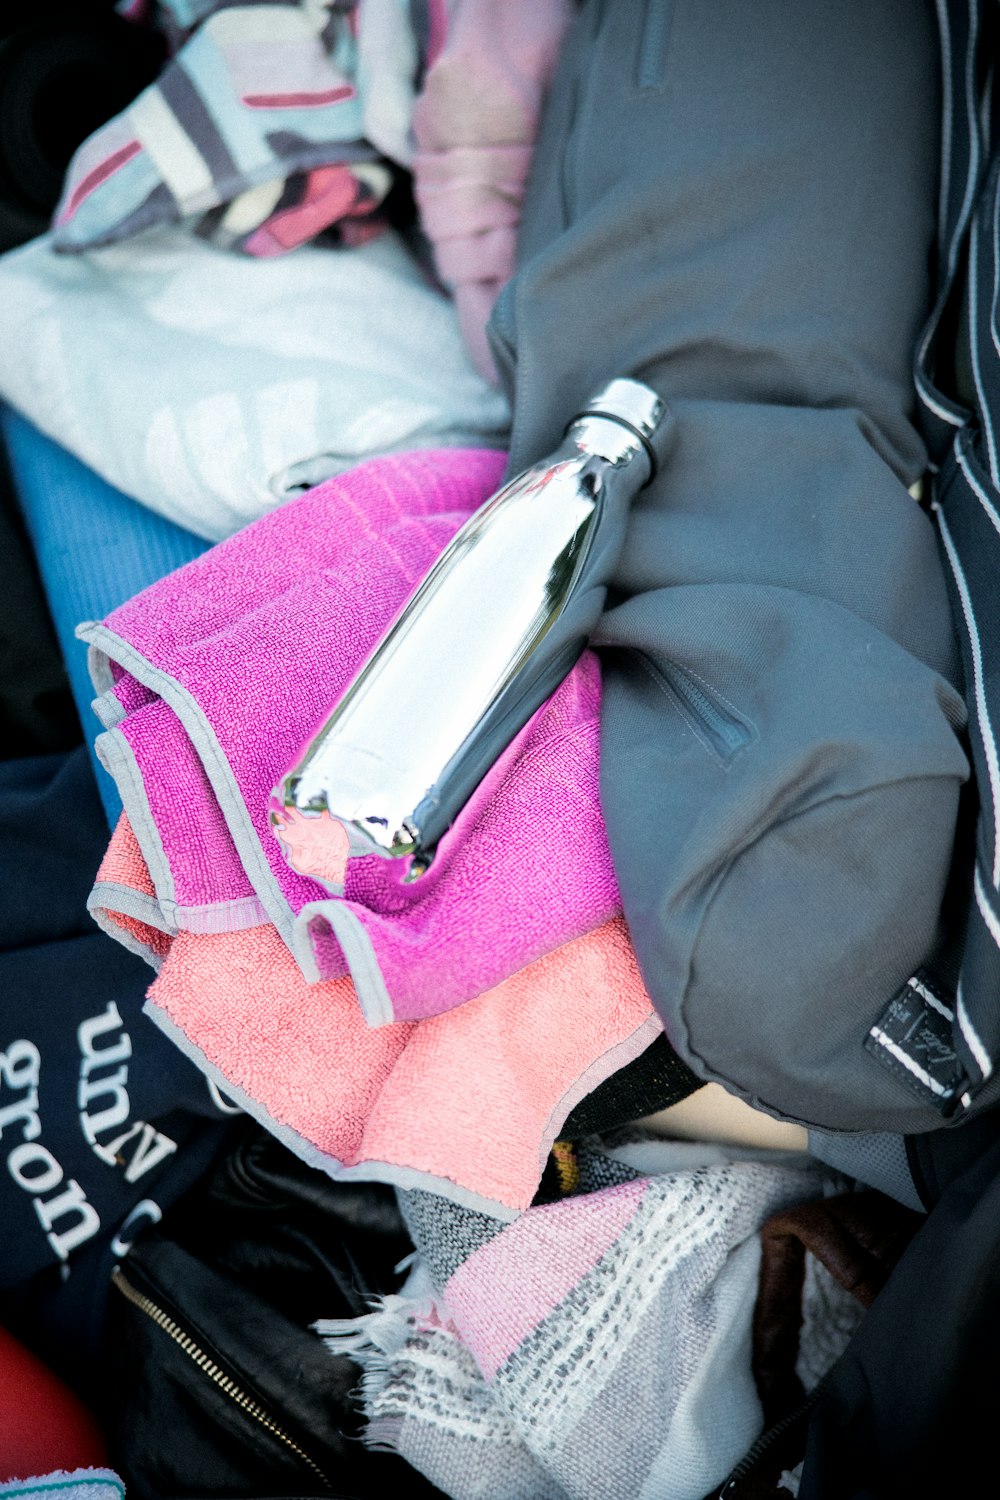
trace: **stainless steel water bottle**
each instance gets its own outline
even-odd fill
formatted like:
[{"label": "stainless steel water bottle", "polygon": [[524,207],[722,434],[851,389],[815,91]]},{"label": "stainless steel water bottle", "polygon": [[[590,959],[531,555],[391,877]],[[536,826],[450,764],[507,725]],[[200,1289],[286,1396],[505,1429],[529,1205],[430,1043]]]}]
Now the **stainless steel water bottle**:
[{"label": "stainless steel water bottle", "polygon": [[[442,839],[513,739],[567,674],[583,650],[603,607],[608,578],[620,552],[630,501],[651,478],[668,436],[667,409],[655,392],[635,380],[615,379],[600,390],[570,424],[559,448],[493,494],[462,526],[396,617],[297,764],[275,789],[270,815],[292,865],[315,876],[325,865],[314,858],[317,837],[338,840],[344,856],[378,854],[398,861],[402,879],[415,880],[428,869]],[[314,850],[301,865],[295,857],[295,840],[283,837],[290,820],[302,825],[302,817],[319,819],[305,842]]]}]

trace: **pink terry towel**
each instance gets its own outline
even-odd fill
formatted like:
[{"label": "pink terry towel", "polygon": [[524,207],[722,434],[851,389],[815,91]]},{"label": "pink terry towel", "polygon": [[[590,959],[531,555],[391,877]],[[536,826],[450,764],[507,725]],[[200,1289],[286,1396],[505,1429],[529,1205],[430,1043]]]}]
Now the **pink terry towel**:
[{"label": "pink terry towel", "polygon": [[[290,869],[266,819],[270,791],[301,752],[403,601],[467,515],[498,486],[504,458],[493,450],[449,450],[382,457],[338,477],[254,523],[79,633],[89,644],[99,712],[106,726],[98,750],[116,779],[149,875],[160,930],[211,935],[272,923],[310,983],[351,975],[364,1016],[373,1025],[432,1017],[491,989],[532,961],[605,924],[621,909],[598,798],[599,667],[588,653],[525,730],[494,793],[478,807],[438,870],[407,888],[378,856],[349,861],[342,897]],[[541,825],[554,831],[544,846],[536,834]]]},{"label": "pink terry towel", "polygon": [[574,1104],[646,1049],[661,1029],[637,968],[623,918],[617,917],[533,963],[465,1006],[425,1020],[370,1029],[363,1020],[349,977],[307,984],[272,925],[201,935],[187,931],[172,937],[161,932],[153,887],[138,844],[123,814],[89,902],[102,926],[159,967],[146,1007],[151,1017],[203,1070],[303,1159],[336,1177],[386,1181],[404,1187],[421,1187],[500,1218],[510,1219],[531,1204],[551,1145]]}]

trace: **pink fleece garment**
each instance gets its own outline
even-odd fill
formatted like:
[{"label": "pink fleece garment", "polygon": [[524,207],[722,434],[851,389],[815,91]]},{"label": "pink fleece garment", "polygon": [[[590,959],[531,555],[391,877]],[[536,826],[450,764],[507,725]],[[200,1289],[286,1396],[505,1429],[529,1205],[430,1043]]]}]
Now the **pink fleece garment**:
[{"label": "pink fleece garment", "polygon": [[[505,776],[465,823],[466,833],[423,881],[404,888],[390,863],[375,857],[350,861],[342,898],[290,869],[266,820],[269,794],[324,718],[397,609],[467,514],[493,491],[500,478],[503,456],[485,450],[448,450],[377,459],[331,481],[246,528],[80,633],[94,647],[95,685],[118,700],[122,718],[98,742],[116,780],[153,881],[163,930],[214,933],[272,922],[310,981],[333,979],[350,971],[366,1018],[374,1025],[438,1014],[496,986],[525,965],[615,917],[621,906],[598,800],[600,676],[596,658],[588,652],[523,733]],[[552,840],[539,840],[538,828],[552,828]]]},{"label": "pink fleece garment", "polygon": [[144,939],[161,966],[146,1009],[201,1067],[241,1098],[249,1110],[307,1160],[336,1176],[371,1178],[443,1193],[471,1206],[507,1218],[529,1206],[553,1141],[574,1104],[647,1048],[661,1028],[640,977],[623,919],[619,917],[537,961],[466,1006],[417,1023],[370,1028],[363,1021],[349,977],[307,985],[271,924],[212,936],[182,932],[173,939],[129,914],[128,891],[147,896],[152,886],[125,817],[116,830],[89,904],[105,929],[141,951]]},{"label": "pink fleece garment", "polygon": [[432,243],[439,275],[453,292],[462,332],[478,371],[495,382],[496,374],[484,330],[495,299],[514,267],[517,226],[544,96],[575,8],[571,0],[454,0],[432,6],[445,34],[435,50],[413,110],[412,125],[417,147],[413,160],[414,191],[424,227]]}]

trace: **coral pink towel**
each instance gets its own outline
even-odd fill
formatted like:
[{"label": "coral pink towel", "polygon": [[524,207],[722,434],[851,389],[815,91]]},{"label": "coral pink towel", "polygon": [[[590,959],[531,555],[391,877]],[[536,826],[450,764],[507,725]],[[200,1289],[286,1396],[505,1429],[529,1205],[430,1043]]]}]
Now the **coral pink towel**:
[{"label": "coral pink towel", "polygon": [[118,785],[151,882],[146,914],[164,933],[222,934],[271,923],[310,983],[351,975],[365,1018],[373,1025],[432,1017],[491,989],[535,960],[610,921],[621,909],[597,792],[600,669],[588,653],[524,731],[496,792],[477,809],[438,872],[407,888],[378,856],[349,862],[343,897],[290,869],[266,819],[270,790],[299,755],[396,611],[463,520],[499,484],[504,458],[493,450],[451,450],[383,457],[339,476],[244,529],[78,634],[90,643],[98,710],[106,727],[97,747]]},{"label": "coral pink towel", "polygon": [[241,931],[167,936],[156,924],[155,894],[137,842],[123,814],[89,903],[102,926],[159,967],[146,1011],[201,1067],[297,1154],[335,1177],[356,1177],[424,1188],[500,1218],[510,1218],[531,1204],[552,1142],[574,1104],[646,1049],[662,1028],[640,978],[621,916],[545,956],[465,1006],[426,1020],[372,1029],[365,1024],[348,977],[308,985],[270,923]]}]

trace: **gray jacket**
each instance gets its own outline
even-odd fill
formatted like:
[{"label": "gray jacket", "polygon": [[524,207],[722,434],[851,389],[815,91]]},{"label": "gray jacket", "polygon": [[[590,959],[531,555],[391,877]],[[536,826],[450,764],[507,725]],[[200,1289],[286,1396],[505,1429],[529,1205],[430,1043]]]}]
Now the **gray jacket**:
[{"label": "gray jacket", "polygon": [[583,0],[548,101],[523,219],[517,273],[499,298],[490,341],[515,408],[511,473],[555,447],[566,421],[601,382],[620,373],[644,379],[668,401],[677,419],[676,442],[656,481],[636,501],[596,639],[603,659],[602,796],[625,909],[642,971],[672,1043],[692,1068],[778,1116],[838,1130],[924,1131],[942,1118],[864,1050],[865,1036],[932,946],[951,857],[960,788],[968,775],[952,621],[932,524],[908,491],[925,469],[926,455],[912,420],[911,352],[928,307],[937,182],[938,58],[931,5],[907,0],[758,0]]}]

